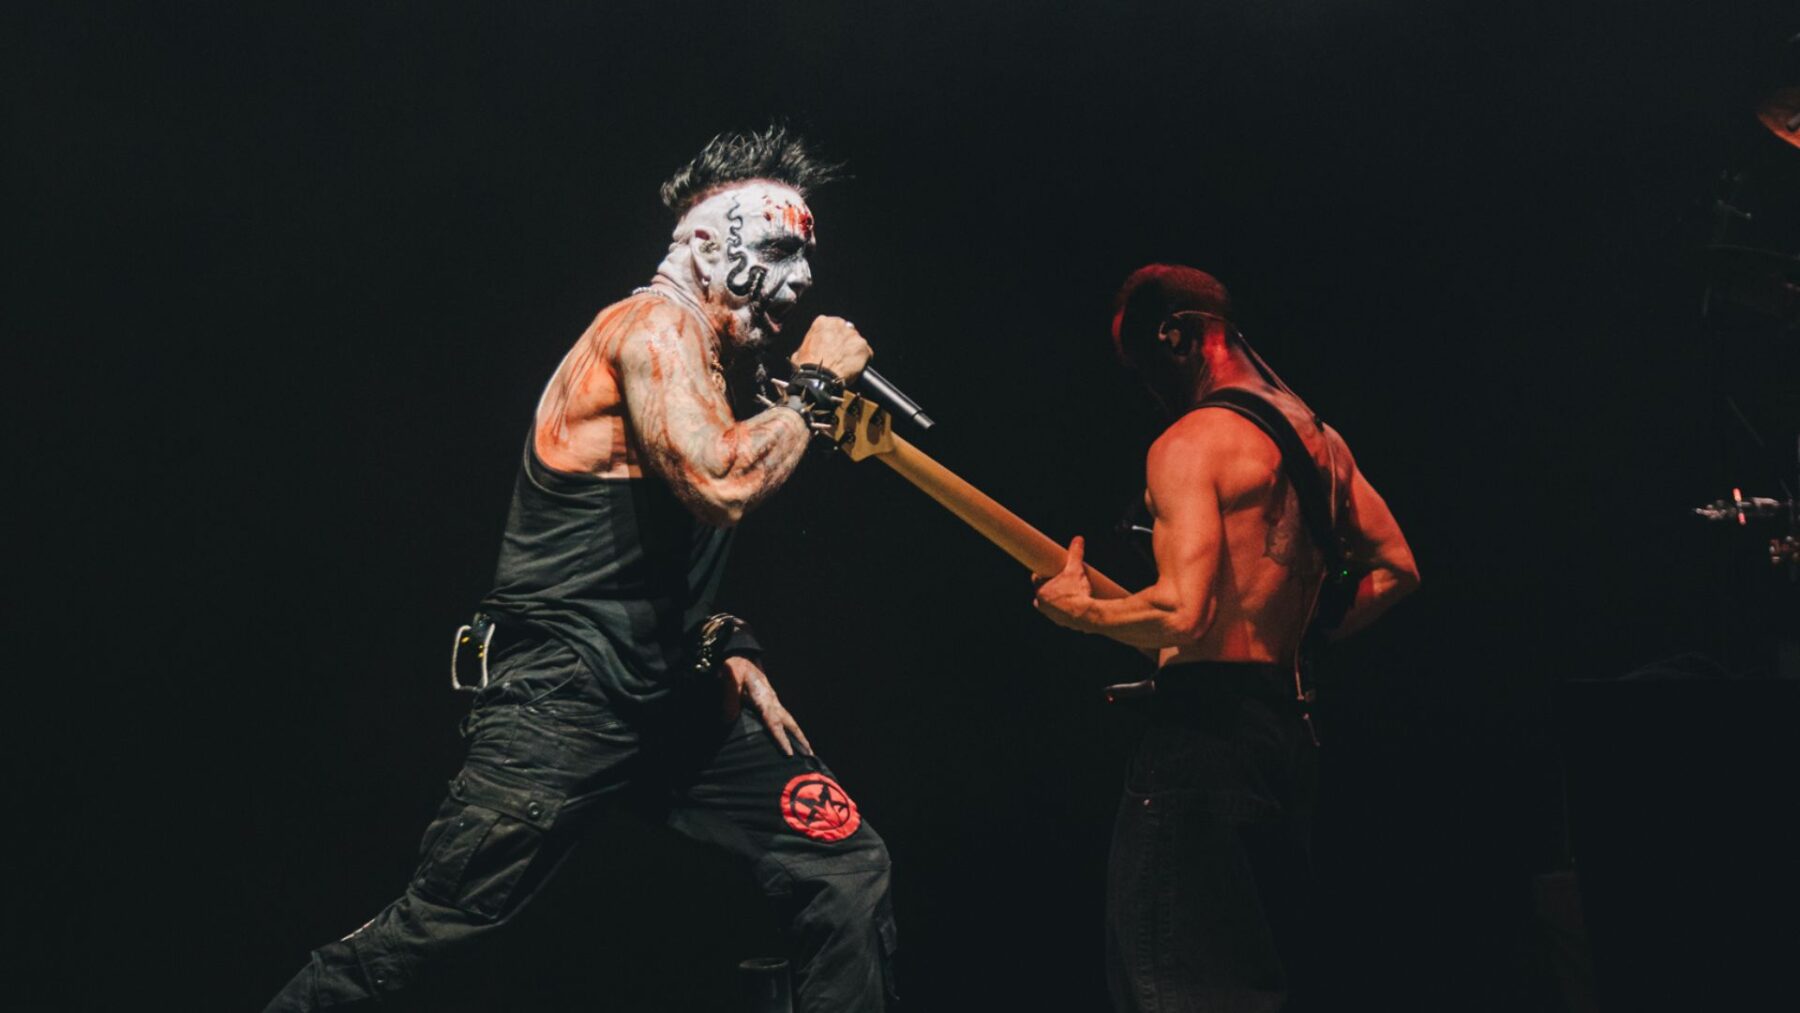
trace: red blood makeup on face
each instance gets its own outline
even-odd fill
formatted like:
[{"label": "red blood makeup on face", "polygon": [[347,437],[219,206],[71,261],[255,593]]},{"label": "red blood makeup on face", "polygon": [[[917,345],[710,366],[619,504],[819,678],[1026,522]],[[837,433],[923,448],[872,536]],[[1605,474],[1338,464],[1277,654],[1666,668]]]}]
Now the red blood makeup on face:
[{"label": "red blood makeup on face", "polygon": [[801,207],[791,204],[785,204],[782,208],[783,219],[782,224],[789,231],[799,235],[804,239],[811,240],[813,230],[813,218],[810,212]]},{"label": "red blood makeup on face", "polygon": [[805,207],[789,202],[772,209],[766,206],[762,216],[766,222],[775,223],[778,212],[781,227],[784,231],[794,234],[805,240],[811,241],[813,232],[813,216]]}]

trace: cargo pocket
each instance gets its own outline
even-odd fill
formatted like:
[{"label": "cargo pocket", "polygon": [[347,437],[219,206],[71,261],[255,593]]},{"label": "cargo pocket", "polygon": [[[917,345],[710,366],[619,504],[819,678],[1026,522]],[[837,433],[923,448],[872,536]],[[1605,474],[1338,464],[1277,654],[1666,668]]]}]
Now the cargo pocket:
[{"label": "cargo pocket", "polygon": [[519,886],[543,850],[544,832],[548,830],[556,808],[555,804],[515,790],[474,780],[465,773],[452,782],[451,795],[427,838],[427,853],[412,885],[425,898],[488,921],[503,921],[515,909]]}]

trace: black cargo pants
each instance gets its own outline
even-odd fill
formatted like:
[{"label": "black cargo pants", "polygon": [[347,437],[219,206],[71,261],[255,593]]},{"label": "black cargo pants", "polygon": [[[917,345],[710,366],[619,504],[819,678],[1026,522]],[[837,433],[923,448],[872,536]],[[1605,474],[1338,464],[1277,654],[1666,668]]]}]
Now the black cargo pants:
[{"label": "black cargo pants", "polygon": [[891,996],[895,930],[889,902],[889,859],[884,843],[822,763],[812,757],[784,755],[748,710],[731,726],[719,724],[716,693],[699,686],[692,699],[670,703],[656,721],[623,721],[588,668],[565,646],[548,639],[496,657],[492,683],[479,694],[464,727],[468,756],[422,840],[418,867],[404,894],[348,937],[315,950],[309,963],[268,1006],[265,1013],[317,1010],[401,992],[508,922],[554,874],[579,840],[582,811],[628,787],[659,798],[669,826],[689,837],[724,848],[746,860],[788,928],[797,1009],[806,1013],[884,1010]]}]

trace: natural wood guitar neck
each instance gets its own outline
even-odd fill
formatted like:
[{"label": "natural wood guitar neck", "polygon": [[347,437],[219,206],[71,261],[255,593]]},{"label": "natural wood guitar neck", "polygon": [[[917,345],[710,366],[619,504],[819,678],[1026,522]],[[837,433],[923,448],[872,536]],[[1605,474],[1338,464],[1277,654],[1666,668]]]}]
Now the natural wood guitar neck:
[{"label": "natural wood guitar neck", "polygon": [[[1063,569],[1067,560],[1066,550],[1027,522],[903,438],[894,435],[892,450],[874,455],[1036,575],[1048,578]],[[1095,598],[1123,598],[1130,593],[1090,565],[1086,567]]]},{"label": "natural wood guitar neck", "polygon": [[[1039,577],[1050,577],[1061,571],[1068,561],[1065,548],[892,431],[891,417],[885,410],[856,394],[846,394],[838,405],[832,439],[853,462],[877,457]],[[1130,593],[1090,565],[1086,569],[1095,598],[1126,598]]]}]

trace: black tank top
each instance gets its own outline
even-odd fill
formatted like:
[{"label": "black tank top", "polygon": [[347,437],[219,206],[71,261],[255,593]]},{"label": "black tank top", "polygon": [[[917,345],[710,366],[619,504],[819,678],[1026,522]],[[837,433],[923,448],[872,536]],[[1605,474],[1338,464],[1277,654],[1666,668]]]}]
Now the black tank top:
[{"label": "black tank top", "polygon": [[528,627],[564,642],[573,649],[607,689],[628,701],[649,702],[667,693],[692,662],[693,632],[709,613],[733,532],[701,524],[679,501],[661,478],[617,479],[559,472],[541,463],[528,436],[496,568],[495,586],[481,608],[501,620],[496,647],[509,628]]}]

